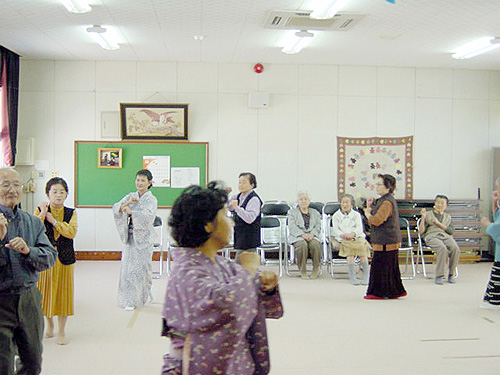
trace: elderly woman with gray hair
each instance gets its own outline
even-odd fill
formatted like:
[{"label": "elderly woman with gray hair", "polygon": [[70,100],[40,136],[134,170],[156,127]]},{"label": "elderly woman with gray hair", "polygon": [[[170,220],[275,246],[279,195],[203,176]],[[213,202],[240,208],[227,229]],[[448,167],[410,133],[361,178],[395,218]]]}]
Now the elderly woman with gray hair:
[{"label": "elderly woman with gray hair", "polygon": [[[298,207],[290,210],[287,216],[289,232],[288,242],[292,244],[297,251],[297,260],[300,273],[303,279],[317,278],[319,274],[321,255],[321,245],[319,240],[321,231],[321,217],[318,211],[309,207],[310,203],[310,199],[307,192],[299,192],[297,200]],[[307,260],[310,253],[313,263],[313,270],[309,278],[307,274],[306,269]]]},{"label": "elderly woman with gray hair", "polygon": [[333,214],[332,219],[333,246],[339,249],[339,255],[343,257],[347,257],[350,281],[354,285],[359,285],[360,283],[356,276],[354,269],[354,262],[355,256],[359,256],[361,261],[360,265],[363,273],[363,278],[360,284],[368,285],[369,279],[369,274],[368,257],[370,254],[370,244],[366,241],[366,236],[363,230],[362,218],[360,213],[353,209],[355,205],[355,201],[353,196],[349,194],[345,194],[341,199],[340,204],[340,209]]}]

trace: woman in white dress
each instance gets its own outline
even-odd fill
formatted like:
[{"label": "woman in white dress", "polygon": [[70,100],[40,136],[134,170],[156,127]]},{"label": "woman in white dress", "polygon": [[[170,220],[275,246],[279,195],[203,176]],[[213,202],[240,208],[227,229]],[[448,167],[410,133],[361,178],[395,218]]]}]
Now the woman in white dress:
[{"label": "woman in white dress", "polygon": [[156,216],[157,206],[157,200],[149,190],[152,184],[152,173],[148,170],[139,170],[136,175],[135,183],[137,191],[128,194],[117,203],[113,205],[113,212],[116,226],[121,240],[125,246],[122,252],[120,277],[118,295],[118,305],[128,311],[139,308],[152,301],[152,259],[154,236],[153,224]]}]

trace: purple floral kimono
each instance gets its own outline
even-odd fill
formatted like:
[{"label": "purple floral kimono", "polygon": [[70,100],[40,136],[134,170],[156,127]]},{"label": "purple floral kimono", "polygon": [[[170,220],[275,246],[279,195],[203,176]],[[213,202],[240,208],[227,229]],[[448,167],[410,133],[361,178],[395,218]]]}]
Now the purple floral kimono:
[{"label": "purple floral kimono", "polygon": [[252,277],[248,271],[220,256],[216,256],[215,262],[199,251],[188,248],[172,248],[173,268],[168,284],[163,314],[164,320],[163,335],[171,337],[171,352],[165,356],[162,374],[206,375],[211,374],[238,375],[269,374],[270,367],[265,318],[280,318],[283,312],[278,289],[268,292],[261,291],[259,276]]}]

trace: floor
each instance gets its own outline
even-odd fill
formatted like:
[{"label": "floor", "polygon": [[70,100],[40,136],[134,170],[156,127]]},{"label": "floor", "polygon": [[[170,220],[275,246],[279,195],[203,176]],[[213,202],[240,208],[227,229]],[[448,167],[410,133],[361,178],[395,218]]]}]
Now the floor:
[{"label": "floor", "polygon": [[[281,320],[268,320],[268,326],[273,375],[338,374],[354,375],[437,374],[463,374],[488,375],[500,373],[500,311],[483,310],[478,307],[488,280],[492,263],[460,264],[460,276],[455,285],[447,284],[438,286],[421,275],[404,283],[409,295],[401,300],[364,300],[365,287],[350,285],[345,275],[335,280],[325,273],[318,280],[303,280],[284,276],[279,282],[286,313]],[[168,349],[168,340],[160,337],[162,301],[168,279],[164,277],[154,281],[155,304],[129,313],[117,307],[116,294],[120,263],[115,261],[80,261],[75,266],[75,316],[68,319],[67,334],[70,344],[66,346],[57,346],[54,339],[45,339],[43,375],[108,375],[159,374],[163,355]]]}]

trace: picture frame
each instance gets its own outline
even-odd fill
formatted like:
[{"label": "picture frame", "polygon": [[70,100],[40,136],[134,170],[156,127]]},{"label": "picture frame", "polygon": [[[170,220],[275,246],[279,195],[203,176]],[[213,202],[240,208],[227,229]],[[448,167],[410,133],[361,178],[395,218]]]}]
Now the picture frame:
[{"label": "picture frame", "polygon": [[188,104],[166,104],[120,103],[122,139],[139,140],[188,140]]},{"label": "picture frame", "polygon": [[123,163],[123,153],[122,148],[98,148],[98,154],[97,158],[98,164],[98,168],[117,169],[122,169]]}]

